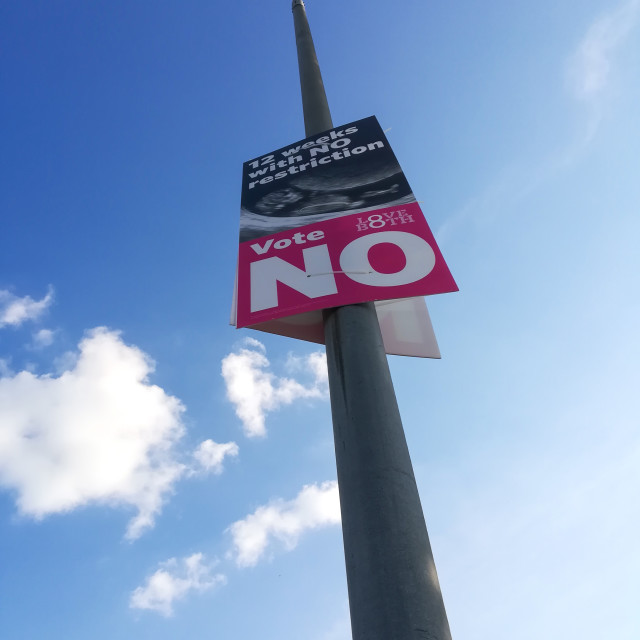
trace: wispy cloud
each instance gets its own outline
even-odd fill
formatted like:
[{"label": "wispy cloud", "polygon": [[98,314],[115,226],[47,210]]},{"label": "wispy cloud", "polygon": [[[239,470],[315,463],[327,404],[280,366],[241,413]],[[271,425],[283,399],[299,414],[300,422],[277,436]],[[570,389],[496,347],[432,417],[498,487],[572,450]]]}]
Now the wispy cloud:
[{"label": "wispy cloud", "polygon": [[299,399],[326,398],[328,393],[325,355],[319,352],[311,354],[303,358],[290,357],[287,366],[291,373],[310,374],[311,382],[306,385],[290,377],[279,377],[269,371],[270,363],[266,356],[264,345],[255,339],[247,338],[240,349],[226,356],[222,362],[222,373],[226,386],[227,397],[235,406],[235,410],[243,425],[245,434],[250,437],[266,436],[265,415]]},{"label": "wispy cloud", "polygon": [[247,517],[232,524],[229,528],[233,541],[233,556],[238,566],[243,567],[254,566],[263,556],[274,541],[278,541],[288,550],[295,548],[301,535],[308,530],[340,523],[340,508],[337,482],[331,481],[320,484],[306,485],[294,499],[287,501],[276,499],[261,507]]},{"label": "wispy cloud", "polygon": [[13,372],[10,366],[10,360],[8,359],[0,358],[0,378],[12,376]]},{"label": "wispy cloud", "polygon": [[611,72],[612,60],[617,50],[625,41],[636,25],[640,7],[640,0],[626,0],[615,9],[601,16],[590,26],[577,49],[571,57],[569,63],[569,77],[573,88],[577,97],[584,100],[592,100],[604,91],[608,83]]},{"label": "wispy cloud", "polygon": [[47,329],[46,328],[38,331],[33,335],[33,348],[38,349],[44,348],[53,344],[55,333],[53,330]]},{"label": "wispy cloud", "polygon": [[607,97],[610,93],[610,88],[616,56],[637,25],[640,6],[640,0],[626,0],[617,7],[599,17],[587,30],[577,49],[569,56],[567,64],[567,76],[569,85],[574,96],[588,108],[588,117],[582,138],[576,143],[576,149],[570,149],[566,155],[569,159],[575,157],[581,149],[587,146],[595,136],[602,121]]},{"label": "wispy cloud", "polygon": [[239,452],[238,446],[235,442],[221,443],[217,443],[210,439],[202,442],[193,453],[195,459],[199,468],[217,475],[222,473],[224,460],[227,456],[236,457]]},{"label": "wispy cloud", "polygon": [[535,163],[523,158],[513,158],[483,191],[469,199],[460,209],[448,217],[435,234],[439,242],[446,243],[451,235],[460,227],[472,224],[476,226],[491,225],[506,211],[517,211],[519,203],[559,173],[574,165],[589,147],[599,129],[603,116],[603,104],[609,91],[616,56],[638,24],[640,13],[640,0],[625,0],[621,5],[596,19],[587,29],[579,44],[567,57],[565,63],[566,79],[573,96],[582,102],[586,110],[586,119],[573,139],[569,139],[557,148],[549,150],[545,158]]},{"label": "wispy cloud", "polygon": [[183,434],[182,413],[184,409],[180,401],[147,380],[155,366],[150,358],[136,347],[124,344],[117,332],[99,328],[89,332],[79,345],[79,353],[73,367],[56,377],[23,371],[0,379],[0,485],[15,492],[18,509],[24,515],[39,519],[51,514],[67,512],[83,505],[96,504],[122,505],[137,508],[137,513],[128,526],[126,537],[134,539],[151,526],[165,499],[186,468],[175,459],[175,446]]},{"label": "wispy cloud", "polygon": [[196,553],[180,560],[173,558],[161,564],[159,569],[148,578],[143,586],[137,588],[132,592],[129,603],[131,608],[155,611],[166,617],[172,616],[174,603],[185,598],[191,593],[201,593],[219,585],[226,584],[226,577],[221,574],[213,574],[214,563],[206,564],[203,553]]},{"label": "wispy cloud", "polygon": [[51,304],[53,300],[53,288],[50,286],[46,295],[40,300],[34,300],[30,296],[18,297],[7,290],[0,290],[0,328],[7,326],[19,326],[23,323],[29,320],[34,320],[41,316]]}]

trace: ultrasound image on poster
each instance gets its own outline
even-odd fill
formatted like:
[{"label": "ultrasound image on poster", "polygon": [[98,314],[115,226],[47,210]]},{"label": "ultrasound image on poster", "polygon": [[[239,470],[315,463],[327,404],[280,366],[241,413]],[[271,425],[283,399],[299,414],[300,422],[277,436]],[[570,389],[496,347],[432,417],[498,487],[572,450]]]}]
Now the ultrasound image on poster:
[{"label": "ultrasound image on poster", "polygon": [[240,228],[240,242],[246,241],[336,217],[414,202],[415,198],[398,162],[376,118],[372,116],[316,135],[245,163],[243,169]]}]

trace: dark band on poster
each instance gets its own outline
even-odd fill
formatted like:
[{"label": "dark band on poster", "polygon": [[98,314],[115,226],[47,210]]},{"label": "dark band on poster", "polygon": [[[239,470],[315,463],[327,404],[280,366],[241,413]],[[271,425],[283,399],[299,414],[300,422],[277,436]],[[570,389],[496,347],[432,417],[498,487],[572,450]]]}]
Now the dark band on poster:
[{"label": "dark band on poster", "polygon": [[240,242],[246,241],[331,218],[414,202],[415,198],[398,162],[375,116],[361,120],[323,132],[244,163],[241,205]]}]

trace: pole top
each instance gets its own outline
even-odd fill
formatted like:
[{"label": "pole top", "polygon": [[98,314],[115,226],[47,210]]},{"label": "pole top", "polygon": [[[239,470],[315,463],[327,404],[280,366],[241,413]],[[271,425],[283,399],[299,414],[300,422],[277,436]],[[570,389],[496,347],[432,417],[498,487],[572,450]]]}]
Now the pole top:
[{"label": "pole top", "polygon": [[304,9],[304,4],[303,0],[293,0],[292,3],[292,10],[297,6],[302,6]]}]

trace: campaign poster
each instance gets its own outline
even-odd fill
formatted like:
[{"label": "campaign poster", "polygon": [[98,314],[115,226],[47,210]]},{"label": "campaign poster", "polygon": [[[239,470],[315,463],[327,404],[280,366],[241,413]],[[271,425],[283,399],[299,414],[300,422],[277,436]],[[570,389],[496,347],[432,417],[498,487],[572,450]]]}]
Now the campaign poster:
[{"label": "campaign poster", "polygon": [[458,290],[456,285],[398,162],[376,118],[370,117],[311,137],[245,163],[242,191],[238,272],[237,327],[245,327],[315,310],[361,302],[413,297]]},{"label": "campaign poster", "polygon": [[232,324],[310,341],[324,343],[321,309],[374,300],[387,353],[439,358],[439,351],[422,296],[458,290],[399,164],[376,118],[369,117],[310,137],[244,163],[241,205],[239,258]]}]

